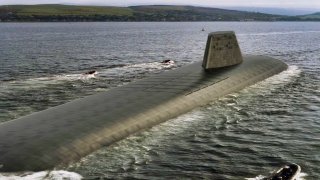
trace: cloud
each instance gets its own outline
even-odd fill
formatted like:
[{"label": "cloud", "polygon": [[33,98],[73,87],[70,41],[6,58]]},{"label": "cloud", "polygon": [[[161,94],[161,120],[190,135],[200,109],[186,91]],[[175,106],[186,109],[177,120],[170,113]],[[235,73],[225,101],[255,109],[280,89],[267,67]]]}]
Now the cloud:
[{"label": "cloud", "polygon": [[153,4],[159,4],[182,5],[187,5],[208,6],[212,7],[217,6],[235,6],[266,7],[289,8],[316,8],[320,9],[320,0],[260,0],[255,1],[249,0],[191,0],[133,0],[1,0],[0,3],[4,5],[7,4],[64,4],[97,5],[120,6],[140,5]]}]

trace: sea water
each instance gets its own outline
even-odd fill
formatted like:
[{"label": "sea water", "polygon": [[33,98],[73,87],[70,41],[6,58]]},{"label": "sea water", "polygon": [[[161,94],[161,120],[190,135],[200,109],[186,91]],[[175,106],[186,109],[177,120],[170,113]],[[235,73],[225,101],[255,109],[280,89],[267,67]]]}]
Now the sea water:
[{"label": "sea water", "polygon": [[[288,70],[236,93],[228,95],[206,106],[199,108],[140,133],[131,136],[112,145],[100,149],[77,162],[50,172],[34,172],[0,173],[0,178],[27,179],[46,177],[54,179],[64,178],[75,179],[85,178],[140,179],[260,179],[287,163],[295,163],[300,165],[305,179],[320,179],[320,37],[320,24],[315,22],[138,22],[108,22],[104,23],[0,23],[0,122],[9,121],[25,115],[68,102],[74,99],[108,90],[148,76],[202,60],[208,32],[231,30],[235,31],[243,54],[267,55],[281,60],[289,65]],[[167,65],[160,62],[168,58],[176,63]],[[84,73],[93,70],[97,71],[97,75],[88,75]]]}]

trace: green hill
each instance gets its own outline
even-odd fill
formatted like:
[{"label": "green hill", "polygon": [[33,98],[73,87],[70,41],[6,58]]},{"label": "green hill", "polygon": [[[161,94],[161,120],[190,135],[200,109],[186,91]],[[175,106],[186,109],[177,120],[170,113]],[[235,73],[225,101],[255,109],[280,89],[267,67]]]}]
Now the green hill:
[{"label": "green hill", "polygon": [[117,20],[117,17],[129,17],[133,15],[132,9],[125,7],[117,7],[95,6],[82,6],[60,5],[10,5],[8,6],[0,6],[0,20],[5,21],[66,21],[96,21],[113,20]]},{"label": "green hill", "polygon": [[315,13],[307,15],[297,16],[300,18],[304,20],[317,21],[319,21],[320,19],[320,12],[316,12],[318,13]]},{"label": "green hill", "polygon": [[37,15],[41,16],[56,15],[120,15],[118,16],[125,15],[132,15],[132,11],[130,8],[116,7],[112,7],[90,6],[81,6],[59,5],[11,5],[9,6],[0,6],[0,12],[11,12],[17,15],[24,16],[28,16]]},{"label": "green hill", "polygon": [[242,11],[230,10],[215,8],[195,7],[191,6],[173,6],[157,5],[152,6],[134,6],[130,7],[134,12],[135,15],[139,17],[143,20],[156,20],[157,18],[161,18],[158,20],[169,21],[253,21],[251,20],[260,21],[271,21],[281,17],[281,16],[260,13],[248,12]]},{"label": "green hill", "polygon": [[41,21],[47,22],[60,21],[266,21],[289,20],[304,20],[300,17],[293,17],[260,13],[230,10],[215,8],[211,8],[188,6],[173,6],[163,5],[141,6],[121,7],[99,6],[83,6],[61,5],[18,5],[0,6],[0,21],[10,22],[11,21],[20,21],[24,22]]}]

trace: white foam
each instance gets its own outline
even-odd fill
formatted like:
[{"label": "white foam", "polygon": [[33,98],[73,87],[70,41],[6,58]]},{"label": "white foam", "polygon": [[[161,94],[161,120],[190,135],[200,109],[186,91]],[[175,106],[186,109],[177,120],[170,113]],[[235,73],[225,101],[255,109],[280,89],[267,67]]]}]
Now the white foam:
[{"label": "white foam", "polygon": [[82,176],[76,173],[72,172],[65,171],[61,170],[56,170],[58,171],[49,171],[33,172],[15,173],[4,173],[0,174],[0,180],[79,180],[83,178]]},{"label": "white foam", "polygon": [[[292,65],[294,66],[289,66],[288,69],[278,74],[268,78],[251,86],[250,87],[245,89],[244,91],[249,91],[258,89],[264,91],[268,91],[282,86],[287,84],[291,82],[295,79],[300,76],[301,72],[301,71],[298,66],[296,66]],[[259,93],[261,93],[260,91]]]},{"label": "white foam", "polygon": [[261,175],[256,176],[258,177],[250,178],[244,178],[247,180],[263,180],[264,177],[265,179],[265,176]]},{"label": "white foam", "polygon": [[48,84],[54,84],[61,83],[58,81],[71,81],[82,80],[86,80],[96,77],[92,74],[88,74],[90,75],[84,74],[71,74],[67,75],[59,75],[51,77],[34,78],[34,79],[27,80],[27,82],[30,81],[32,85],[33,84],[43,84],[41,83]]},{"label": "white foam", "polygon": [[95,75],[93,74],[88,74],[90,75],[84,74],[67,74],[63,75],[59,75],[48,77],[32,78],[24,80],[18,81],[13,81],[1,84],[1,87],[9,88],[13,88],[17,89],[22,88],[29,88],[27,87],[34,88],[40,88],[50,85],[60,84],[67,81],[78,81],[76,80],[86,81],[90,79],[95,78]]},{"label": "white foam", "polygon": [[71,74],[64,74],[46,77],[32,78],[24,80],[13,81],[7,82],[0,84],[0,89],[10,89],[15,88],[13,89],[34,88],[43,88],[49,85],[55,85],[64,83],[68,81],[87,81],[94,78],[104,78],[108,79],[109,78],[113,79],[115,77],[121,77],[129,74],[136,75],[134,74],[146,73],[158,70],[167,69],[171,68],[176,66],[175,63],[165,63],[154,62],[150,63],[146,63],[134,64],[118,67],[99,70],[99,72],[92,74],[79,73]]},{"label": "white foam", "polygon": [[[264,180],[265,177],[266,179],[266,177],[262,175],[259,175],[253,178],[244,178],[247,180]],[[305,177],[307,177],[307,174],[305,173],[299,173],[298,177],[294,180],[305,180]]]},{"label": "white foam", "polygon": [[305,176],[306,177],[309,175],[306,173],[301,173],[297,176],[299,177],[295,180],[305,180]]},{"label": "white foam", "polygon": [[173,67],[175,64],[174,62],[166,63],[152,62],[154,63],[145,63],[137,64],[129,65],[126,67],[131,68],[138,68],[153,69],[160,69]]},{"label": "white foam", "polygon": [[103,77],[108,79],[116,77],[121,77],[130,75],[134,76],[138,74],[142,74],[151,72],[155,72],[160,71],[164,69],[170,69],[177,66],[173,63],[168,63],[168,64],[156,62],[151,62],[153,63],[147,63],[133,64],[120,67],[111,68],[99,71],[100,77]]}]

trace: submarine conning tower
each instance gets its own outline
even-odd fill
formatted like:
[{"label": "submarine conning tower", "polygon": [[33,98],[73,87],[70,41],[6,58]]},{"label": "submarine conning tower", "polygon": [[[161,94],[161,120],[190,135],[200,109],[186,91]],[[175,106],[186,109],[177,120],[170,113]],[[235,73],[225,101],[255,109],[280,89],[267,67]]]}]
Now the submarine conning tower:
[{"label": "submarine conning tower", "polygon": [[219,32],[215,32],[209,33],[206,46],[202,67],[206,70],[214,69],[224,67],[230,66],[242,63],[243,59],[241,53],[235,33],[232,31],[217,31]]},{"label": "submarine conning tower", "polygon": [[71,101],[67,103],[6,122],[0,123],[0,172],[34,171],[47,170],[62,167],[74,162],[102,147],[109,145],[130,135],[151,127],[188,112],[197,107],[206,105],[223,96],[240,90],[281,72],[287,68],[286,64],[279,60],[267,56],[247,55],[242,56],[234,32],[216,32],[209,34],[204,59],[194,63],[168,71],[150,75],[145,78],[134,81],[122,86],[109,89],[108,91],[99,93]]}]

